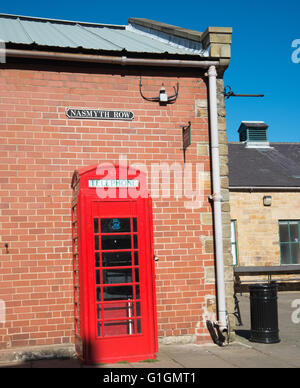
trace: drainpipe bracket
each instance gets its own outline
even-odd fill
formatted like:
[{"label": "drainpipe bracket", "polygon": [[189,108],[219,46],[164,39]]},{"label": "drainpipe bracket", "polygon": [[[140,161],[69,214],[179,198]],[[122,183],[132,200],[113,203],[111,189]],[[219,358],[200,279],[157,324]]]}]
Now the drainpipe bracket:
[{"label": "drainpipe bracket", "polygon": [[222,202],[223,198],[224,197],[220,194],[222,193],[215,193],[211,195],[209,195],[209,199],[214,201],[215,202]]}]

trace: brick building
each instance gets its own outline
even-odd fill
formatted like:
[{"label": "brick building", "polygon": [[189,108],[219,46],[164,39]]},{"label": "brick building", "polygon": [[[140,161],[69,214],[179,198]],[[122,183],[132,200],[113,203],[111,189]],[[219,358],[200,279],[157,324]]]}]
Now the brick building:
[{"label": "brick building", "polygon": [[[217,129],[219,143],[214,148],[220,155],[220,174],[222,197],[222,214],[227,310],[232,311],[232,263],[230,237],[226,126],[222,78],[230,59],[231,28],[209,27],[202,33],[143,19],[130,19],[127,26],[105,25],[0,15],[0,39],[5,42],[5,57],[0,66],[1,182],[1,229],[0,296],[3,314],[0,326],[0,349],[13,350],[20,347],[28,349],[37,346],[74,346],[74,289],[71,210],[72,198],[71,184],[73,173],[105,162],[118,164],[126,159],[128,165],[143,163],[148,173],[148,190],[153,199],[153,219],[154,253],[159,259],[155,264],[156,314],[157,334],[160,341],[195,342],[199,343],[210,339],[205,323],[206,319],[216,320],[216,273],[213,222],[213,201],[208,198],[213,194],[210,131],[212,119]],[[165,183],[163,173],[171,166],[177,166],[177,171],[184,173],[184,165],[192,171],[188,181],[193,189],[197,188],[196,165],[201,166],[202,204],[196,207],[186,206],[187,201],[193,201],[192,196],[176,194],[174,170],[170,175],[169,193],[163,196],[161,191]],[[217,89],[218,111],[215,117],[209,115],[209,78],[207,72],[217,69]],[[191,145],[183,151],[183,130],[191,130]],[[158,169],[160,173],[156,182],[153,176]]]},{"label": "brick building", "polygon": [[[242,266],[283,266],[300,264],[300,207],[300,184],[299,165],[300,143],[269,143],[267,134],[268,126],[263,122],[242,122],[239,130],[240,136],[240,143],[229,143],[230,207],[231,205],[233,255],[235,259],[235,264]],[[281,274],[279,278],[286,278]]]}]

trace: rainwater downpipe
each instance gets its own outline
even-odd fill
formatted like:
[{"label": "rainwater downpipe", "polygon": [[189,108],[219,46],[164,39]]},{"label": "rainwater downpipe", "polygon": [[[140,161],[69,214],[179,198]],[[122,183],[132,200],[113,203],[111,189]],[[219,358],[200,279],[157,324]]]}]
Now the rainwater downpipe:
[{"label": "rainwater downpipe", "polygon": [[220,168],[219,145],[217,98],[217,74],[215,66],[210,66],[207,73],[209,80],[209,99],[210,121],[211,148],[212,166],[212,184],[213,194],[210,198],[213,200],[214,216],[214,226],[216,254],[216,270],[218,314],[218,323],[219,329],[222,333],[227,330],[226,294],[225,291],[224,263],[223,244],[222,207],[221,183],[220,174]]}]

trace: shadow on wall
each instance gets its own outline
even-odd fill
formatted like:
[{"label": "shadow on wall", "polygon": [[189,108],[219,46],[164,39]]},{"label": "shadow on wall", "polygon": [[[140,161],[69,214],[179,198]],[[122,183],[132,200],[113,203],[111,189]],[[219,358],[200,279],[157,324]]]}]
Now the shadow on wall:
[{"label": "shadow on wall", "polygon": [[31,368],[61,368],[65,369],[74,368],[81,368],[85,366],[77,359],[42,359],[44,360],[26,361],[20,362],[16,361],[2,365],[0,364],[0,369],[12,369],[19,368],[17,369],[24,368],[26,369]]},{"label": "shadow on wall", "polygon": [[8,369],[15,368],[68,368],[81,367],[81,361],[77,358],[73,347],[63,348],[57,348],[54,347],[50,348],[44,348],[25,350],[16,349],[5,352],[1,355],[0,362],[0,368],[10,368]]},{"label": "shadow on wall", "polygon": [[[18,350],[16,349],[6,353],[8,357],[5,357],[5,352],[0,359],[0,369],[29,368],[58,368],[63,369],[86,368],[99,368],[103,369],[110,368],[112,364],[114,368],[120,369],[131,365],[131,362],[127,361],[120,361],[113,363],[103,363],[87,364],[78,357],[73,347],[62,349],[56,349],[54,347],[51,349],[33,349],[25,351]],[[158,360],[147,359],[140,362],[147,362],[154,363]],[[47,378],[52,376],[47,375]],[[74,383],[78,383],[76,380]]]}]

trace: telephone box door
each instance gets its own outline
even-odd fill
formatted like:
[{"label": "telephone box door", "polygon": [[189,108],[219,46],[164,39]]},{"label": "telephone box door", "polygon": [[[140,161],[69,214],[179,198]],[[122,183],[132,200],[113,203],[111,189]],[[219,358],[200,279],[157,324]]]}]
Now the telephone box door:
[{"label": "telephone box door", "polygon": [[85,316],[88,323],[85,327],[84,349],[86,363],[114,362],[127,360],[131,362],[155,358],[155,353],[157,349],[155,313],[155,305],[152,242],[152,210],[150,198],[124,199],[96,199],[92,196],[85,195],[82,210],[85,214],[85,236],[82,242],[86,247],[86,254],[84,284],[84,303]]},{"label": "telephone box door", "polygon": [[90,248],[90,268],[93,268],[93,274],[90,278],[91,295],[90,302],[90,326],[91,336],[89,350],[89,357],[94,360],[108,360],[112,361],[127,358],[153,358],[154,344],[153,306],[151,302],[152,288],[150,246],[150,232],[147,228],[147,213],[145,207],[146,201],[113,201],[93,202],[91,208],[91,215],[89,228],[90,234],[89,244]]}]

